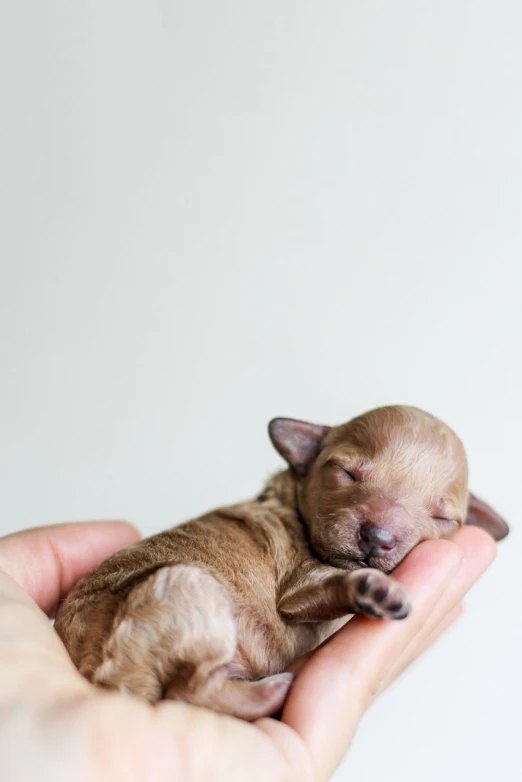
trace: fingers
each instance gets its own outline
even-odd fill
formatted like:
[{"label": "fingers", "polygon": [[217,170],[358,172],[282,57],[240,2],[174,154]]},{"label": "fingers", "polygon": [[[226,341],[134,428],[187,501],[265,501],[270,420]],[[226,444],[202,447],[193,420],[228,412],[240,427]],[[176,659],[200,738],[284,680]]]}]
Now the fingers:
[{"label": "fingers", "polygon": [[399,675],[401,671],[425,649],[430,645],[430,638],[434,641],[441,633],[444,626],[449,626],[453,623],[450,618],[456,619],[460,615],[459,604],[468,591],[494,560],[496,553],[496,546],[492,538],[481,529],[472,527],[463,527],[452,540],[462,549],[464,556],[464,563],[442,596],[435,609],[419,632],[402,652],[383,685],[382,690]]},{"label": "fingers", "polygon": [[[429,635],[460,600],[469,587],[491,562],[495,551],[493,541],[478,530],[470,528],[458,534],[456,541],[429,541],[416,547],[393,574],[406,589],[414,606],[409,618],[400,622],[374,621],[361,617],[353,619],[313,656],[298,677],[283,713],[283,720],[297,731],[308,746],[317,768],[325,769],[326,779],[346,749],[362,713],[396,666],[396,674],[400,669],[399,658],[403,657],[402,664],[407,665],[408,653],[413,658]],[[448,597],[435,614],[436,608],[446,592]],[[412,646],[413,639],[419,639],[419,647]]]},{"label": "fingers", "polygon": [[72,523],[39,528],[18,533],[0,539],[0,571],[4,571],[20,585],[46,613],[52,613],[60,598],[69,591],[76,581],[92,569],[102,560],[116,551],[137,541],[140,537],[138,531],[125,521]]},{"label": "fingers", "polygon": [[456,623],[463,613],[463,606],[460,602],[453,610],[448,613],[440,623],[430,632],[426,635],[422,634],[409,646],[406,653],[401,656],[386,678],[382,682],[379,692],[379,694],[389,686],[403,673],[405,669],[419,657],[431,646],[449,629]]},{"label": "fingers", "polygon": [[464,607],[463,603],[458,603],[445,617],[440,624],[431,631],[415,648],[415,657],[409,659],[409,663],[415,659],[433,644],[449,629],[459,620],[464,611]]}]

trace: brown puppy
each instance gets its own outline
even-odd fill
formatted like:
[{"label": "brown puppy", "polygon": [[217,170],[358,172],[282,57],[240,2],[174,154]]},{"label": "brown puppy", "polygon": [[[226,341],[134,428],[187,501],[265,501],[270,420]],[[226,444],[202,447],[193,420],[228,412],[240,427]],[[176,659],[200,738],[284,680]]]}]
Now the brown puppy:
[{"label": "brown puppy", "polygon": [[417,543],[426,539],[448,537],[464,522],[482,526],[498,540],[508,534],[507,525],[493,510],[468,492],[466,455],[459,439],[445,424],[425,412],[409,407],[384,407],[334,428],[277,418],[268,426],[272,442],[291,468],[274,476],[256,500],[220,510],[148,539],[110,557],[77,585],[59,609],[55,626],[81,673],[95,684],[137,695],[154,702],[166,696],[252,720],[280,709],[293,678],[283,671],[295,658],[315,647],[339,626],[339,619],[353,613],[402,620],[410,610],[404,589],[387,575]]}]

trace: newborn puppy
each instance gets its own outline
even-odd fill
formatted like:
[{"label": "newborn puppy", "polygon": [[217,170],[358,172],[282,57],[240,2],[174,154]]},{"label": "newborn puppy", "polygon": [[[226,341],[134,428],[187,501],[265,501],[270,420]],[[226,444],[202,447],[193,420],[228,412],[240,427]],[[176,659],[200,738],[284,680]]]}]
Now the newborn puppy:
[{"label": "newborn puppy", "polygon": [[376,409],[343,425],[331,428],[279,417],[269,424],[271,440],[290,468],[272,477],[257,500],[221,509],[143,541],[112,556],[77,584],[58,611],[55,626],[80,672],[96,685],[140,696],[153,703],[162,698],[178,699],[250,720],[279,711],[293,678],[283,670],[297,657],[313,649],[337,628],[346,615],[356,613],[389,619],[404,619],[410,609],[404,589],[388,575],[415,545],[424,539],[447,538],[464,523],[479,525],[499,540],[509,533],[506,523],[489,507],[468,492],[466,452],[457,436],[443,422],[416,408],[396,406]]}]

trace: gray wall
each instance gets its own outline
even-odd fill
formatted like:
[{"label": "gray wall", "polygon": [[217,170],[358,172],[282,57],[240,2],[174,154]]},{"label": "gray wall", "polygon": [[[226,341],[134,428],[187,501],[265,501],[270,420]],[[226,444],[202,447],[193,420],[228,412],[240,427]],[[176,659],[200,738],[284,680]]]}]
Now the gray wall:
[{"label": "gray wall", "polygon": [[473,487],[507,516],[516,528],[491,571],[470,597],[466,617],[451,634],[372,709],[336,779],[393,779],[401,782],[514,779],[520,756],[512,701],[521,695],[522,634],[519,609],[520,501],[521,367],[520,261],[522,248],[522,10],[519,2],[380,0],[174,2],[21,0],[2,6],[0,26],[2,201],[0,319],[0,533],[57,520],[126,516],[148,534],[216,505],[250,496],[279,462],[264,433],[267,420],[278,413],[336,424],[367,408],[389,402],[413,403],[440,415],[458,430],[469,450]]}]

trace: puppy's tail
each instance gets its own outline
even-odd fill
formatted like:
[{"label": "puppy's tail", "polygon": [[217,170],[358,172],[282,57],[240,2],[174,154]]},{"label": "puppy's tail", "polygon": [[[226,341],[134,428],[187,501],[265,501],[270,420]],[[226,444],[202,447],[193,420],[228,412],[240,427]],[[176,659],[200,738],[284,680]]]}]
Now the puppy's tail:
[{"label": "puppy's tail", "polygon": [[233,605],[224,587],[203,568],[184,565],[162,568],[133,588],[116,614],[109,637],[104,647],[102,662],[92,672],[80,669],[94,684],[139,696],[153,703],[164,697],[183,701],[249,720],[273,713],[281,708],[292,680],[291,674],[280,674],[253,682],[227,679],[227,665],[232,662],[236,651],[237,633]]}]

